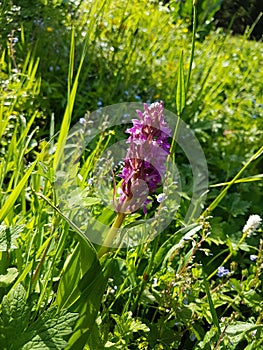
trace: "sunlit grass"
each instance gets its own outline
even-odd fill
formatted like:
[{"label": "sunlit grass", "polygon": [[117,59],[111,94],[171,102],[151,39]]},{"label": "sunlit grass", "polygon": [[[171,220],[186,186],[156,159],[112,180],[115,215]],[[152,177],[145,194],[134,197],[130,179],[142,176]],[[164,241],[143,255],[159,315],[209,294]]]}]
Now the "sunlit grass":
[{"label": "sunlit grass", "polygon": [[[110,1],[83,2],[80,6],[71,33],[71,41],[64,44],[69,54],[59,58],[64,65],[53,77],[40,70],[42,60],[46,60],[45,49],[38,40],[36,48],[23,56],[18,47],[16,52],[4,49],[1,56],[0,71],[0,282],[0,349],[52,348],[85,349],[107,348],[114,349],[178,349],[182,348],[203,349],[259,349],[262,345],[262,303],[261,299],[262,249],[261,230],[242,240],[242,229],[249,215],[254,213],[262,216],[262,143],[263,139],[262,60],[263,46],[261,42],[248,41],[246,37],[233,37],[222,32],[210,32],[203,42],[196,40],[194,57],[189,23],[175,20],[167,8],[147,1]],[[183,228],[181,223],[186,211],[191,170],[178,146],[173,156],[181,173],[183,198],[181,205],[171,225],[153,241],[127,250],[115,250],[98,260],[96,248],[58,205],[54,183],[54,175],[62,156],[68,130],[87,110],[124,101],[153,102],[162,99],[167,109],[178,114],[190,126],[202,145],[209,167],[210,186],[206,205],[198,221]],[[96,201],[96,188],[88,185],[98,160],[117,134],[108,131],[95,140],[92,149],[87,149],[78,166],[81,190],[89,189],[88,196]],[[115,217],[98,202],[94,205],[94,215],[110,226]],[[20,46],[26,48],[29,34],[22,28]],[[129,225],[144,217],[140,213],[129,218]],[[222,277],[217,274],[222,263],[229,273]],[[60,103],[61,95],[67,101],[63,108],[56,108],[54,102]],[[52,339],[48,333],[57,325],[57,331]],[[41,338],[41,333],[50,338],[47,343]],[[54,62],[55,53],[50,56],[50,67]],[[45,29],[46,37],[55,32]]]}]

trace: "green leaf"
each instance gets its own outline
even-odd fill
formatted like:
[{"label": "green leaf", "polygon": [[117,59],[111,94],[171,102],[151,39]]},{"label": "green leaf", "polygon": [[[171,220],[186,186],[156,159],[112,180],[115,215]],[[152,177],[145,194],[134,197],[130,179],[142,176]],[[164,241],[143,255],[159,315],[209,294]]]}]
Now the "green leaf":
[{"label": "green leaf", "polygon": [[5,288],[12,284],[14,280],[15,280],[18,275],[18,270],[16,268],[12,267],[7,269],[7,274],[3,275],[0,275],[0,287],[4,287]]},{"label": "green leaf", "polygon": [[214,325],[213,324],[211,328],[205,335],[203,341],[199,342],[198,345],[198,349],[209,350],[211,350],[211,342],[216,343],[216,338],[218,334],[218,328]]},{"label": "green leaf", "polygon": [[217,338],[217,340],[220,334],[220,330],[219,321],[214,304],[212,298],[209,287],[208,281],[205,275],[204,277],[204,283],[206,294],[208,301],[210,309],[210,310],[212,317],[213,323],[217,328],[218,333]]},{"label": "green leaf", "polygon": [[[105,348],[120,349],[128,349],[128,345],[133,336],[133,333],[140,332],[149,332],[150,328],[140,321],[138,318],[134,317],[131,311],[129,311],[121,314],[122,315],[114,314],[113,313],[112,317],[115,321],[116,324],[114,328],[114,336],[109,339],[105,345]],[[115,344],[111,341],[116,339]],[[119,343],[121,345],[119,348]]]},{"label": "green leaf", "polygon": [[3,326],[4,331],[3,334],[7,344],[9,345],[8,349],[11,349],[11,345],[14,339],[19,339],[22,334],[26,328],[29,320],[30,310],[27,304],[26,299],[26,292],[23,286],[20,283],[16,288],[11,291],[9,296],[4,296],[2,303],[2,310],[0,322]]},{"label": "green leaf", "polygon": [[79,207],[83,208],[84,207],[92,206],[101,202],[101,199],[96,197],[88,197],[87,194],[88,191],[86,187],[86,189],[77,188],[71,192],[70,197],[68,200],[68,205],[69,209],[73,209]]},{"label": "green leaf", "polygon": [[80,238],[78,244],[69,258],[66,260],[58,288],[56,303],[60,309],[65,308],[70,308],[70,311],[79,313],[79,317],[73,334],[69,341],[71,348],[75,350],[82,349],[87,342],[93,328],[98,311],[101,305],[101,300],[106,287],[107,282],[108,268],[104,271],[103,271],[96,254],[90,247],[86,239]]},{"label": "green leaf", "polygon": [[0,210],[0,223],[1,223],[12,209],[16,201],[27,182],[28,179],[34,169],[35,166],[38,160],[38,158],[36,161],[32,163],[32,164],[25,173],[23,177],[20,181],[7,199],[3,206]]},{"label": "green leaf", "polygon": [[68,99],[67,104],[59,134],[56,150],[54,157],[54,170],[58,169],[58,165],[61,160],[64,150],[69,129],[75,100],[78,86],[79,78],[84,61],[86,55],[87,47],[87,41],[85,41],[80,61],[74,82],[72,88],[71,86],[73,78],[74,64],[74,40],[75,32],[73,27],[71,39],[70,58],[69,66],[68,85]]},{"label": "green leaf", "polygon": [[[226,328],[225,332],[231,339],[232,344],[234,345],[233,349],[235,349],[239,342],[245,337],[246,333],[251,331],[256,330],[260,328],[262,329],[262,325],[255,325],[255,323],[244,322],[240,321],[236,321],[236,322]],[[224,328],[223,324],[222,327],[223,328]]]},{"label": "green leaf", "polygon": [[76,313],[71,313],[66,310],[57,313],[57,308],[53,306],[41,314],[36,321],[29,324],[30,314],[30,308],[26,298],[26,292],[23,286],[20,283],[16,288],[12,289],[9,296],[4,296],[2,304],[2,311],[0,321],[0,343],[1,349],[7,350],[52,349],[64,349],[68,343],[63,338],[71,334],[72,330],[78,316]]},{"label": "green leaf", "polygon": [[85,274],[78,284],[79,294],[77,299],[75,303],[71,306],[70,310],[76,312],[80,315],[72,336],[69,341],[71,348],[75,350],[82,350],[85,344],[89,342],[89,338],[93,330],[93,327],[99,310],[101,305],[101,301],[106,287],[111,264],[109,264],[108,268],[103,272],[98,260],[96,260],[90,268]]},{"label": "green leaf", "polygon": [[0,251],[7,251],[15,249],[17,249],[16,240],[16,238],[18,238],[20,234],[23,230],[24,229],[24,225],[17,225],[12,227],[8,227],[7,229],[6,225],[2,224],[1,226],[0,224]]},{"label": "green leaf", "polygon": [[29,350],[34,349],[38,350],[59,349],[63,349],[67,346],[67,342],[63,338],[71,334],[74,325],[78,316],[76,313],[71,313],[66,310],[56,313],[56,307],[52,307],[46,311],[42,314],[39,317],[27,330],[23,335],[22,344],[18,343],[19,349],[21,345],[23,345],[20,350]]}]

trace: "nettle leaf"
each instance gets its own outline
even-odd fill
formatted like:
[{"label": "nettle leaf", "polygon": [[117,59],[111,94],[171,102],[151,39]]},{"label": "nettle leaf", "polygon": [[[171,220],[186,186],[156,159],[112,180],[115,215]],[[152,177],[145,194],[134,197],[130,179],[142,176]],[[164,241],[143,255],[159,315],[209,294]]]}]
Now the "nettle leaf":
[{"label": "nettle leaf", "polygon": [[26,292],[23,286],[20,284],[14,289],[12,289],[9,296],[4,296],[2,303],[2,307],[1,322],[4,327],[4,332],[5,336],[8,341],[12,340],[19,336],[24,331],[27,326],[30,314],[30,309],[27,304],[26,299]]},{"label": "nettle leaf", "polygon": [[2,311],[0,319],[0,348],[4,350],[22,350],[37,349],[41,350],[50,349],[63,349],[68,345],[64,337],[71,334],[76,321],[78,317],[78,314],[69,312],[65,309],[58,313],[56,307],[51,307],[40,315],[35,322],[30,321],[30,308],[26,299],[26,292],[23,286],[20,283],[15,289],[11,290],[10,295],[4,296],[2,304]]},{"label": "nettle leaf", "polygon": [[39,317],[26,331],[23,336],[23,341],[21,345],[17,343],[19,349],[24,350],[28,350],[37,349],[41,350],[56,349],[63,349],[67,346],[67,342],[63,338],[66,336],[71,334],[76,321],[78,317],[78,314],[68,312],[67,310],[63,310],[57,313],[57,307],[52,307],[39,316]]},{"label": "nettle leaf", "polygon": [[18,349],[17,347],[13,347],[13,342],[19,340],[27,326],[30,314],[30,309],[26,302],[26,291],[22,285],[18,285],[16,288],[11,290],[10,295],[4,297],[2,301],[2,308],[0,318],[0,348],[3,350]]},{"label": "nettle leaf", "polygon": [[16,240],[20,235],[24,228],[24,225],[16,225],[12,227],[6,227],[6,225],[2,224],[0,226],[0,251],[7,251],[15,249],[17,249]]}]

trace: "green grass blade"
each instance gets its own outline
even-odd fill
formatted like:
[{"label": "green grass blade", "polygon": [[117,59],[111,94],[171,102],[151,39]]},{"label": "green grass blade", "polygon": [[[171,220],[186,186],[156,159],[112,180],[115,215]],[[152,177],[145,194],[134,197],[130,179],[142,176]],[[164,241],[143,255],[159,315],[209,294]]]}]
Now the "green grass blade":
[{"label": "green grass blade", "polygon": [[205,289],[209,305],[212,318],[214,325],[218,328],[218,332],[220,332],[220,329],[219,320],[214,306],[211,295],[209,288],[208,282],[205,276],[204,281]]},{"label": "green grass blade", "polygon": [[245,164],[242,168],[237,174],[228,184],[220,193],[215,199],[209,206],[206,210],[208,212],[210,212],[214,210],[225,196],[228,190],[237,180],[249,165],[255,160],[263,154],[263,145]]},{"label": "green grass blade", "polygon": [[70,60],[69,75],[68,90],[69,88],[68,95],[68,100],[61,127],[57,144],[56,151],[54,157],[54,161],[53,166],[55,171],[57,168],[63,152],[67,137],[70,126],[72,113],[74,105],[78,84],[80,74],[86,53],[87,49],[87,43],[86,41],[83,49],[81,58],[76,76],[74,82],[72,89],[71,88],[72,73],[74,69],[74,53],[73,55],[74,47],[74,29],[73,31],[71,43],[71,51]]},{"label": "green grass blade", "polygon": [[[251,176],[239,179],[238,179],[233,183],[244,183],[258,181],[262,181],[263,179],[263,174],[259,174],[257,175]],[[225,183],[221,183],[210,185],[211,188],[219,187],[228,185],[231,183],[229,182],[223,182]]]},{"label": "green grass blade", "polygon": [[180,57],[179,64],[178,77],[176,95],[176,103],[178,117],[182,115],[182,112],[185,106],[185,84],[184,79],[183,60],[183,52],[182,50]]},{"label": "green grass blade", "polygon": [[36,164],[37,164],[38,159],[33,162],[33,163],[26,172],[22,179],[20,181],[7,199],[3,206],[0,210],[0,221],[1,223],[12,209],[16,201],[27,182],[29,177],[34,169]]},{"label": "green grass blade", "polygon": [[194,57],[195,45],[196,34],[197,18],[197,11],[196,7],[197,5],[197,1],[193,1],[193,31],[192,36],[191,53],[189,67],[187,79],[186,86],[186,93],[188,92],[191,75],[193,62]]}]

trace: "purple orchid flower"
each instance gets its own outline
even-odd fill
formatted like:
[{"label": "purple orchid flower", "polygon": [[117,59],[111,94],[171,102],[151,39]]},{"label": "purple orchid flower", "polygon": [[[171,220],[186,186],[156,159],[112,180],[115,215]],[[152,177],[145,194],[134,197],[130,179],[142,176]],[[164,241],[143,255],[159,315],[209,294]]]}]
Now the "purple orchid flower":
[{"label": "purple orchid flower", "polygon": [[125,212],[133,212],[142,207],[146,213],[146,204],[150,202],[148,195],[156,191],[161,185],[164,174],[166,169],[165,164],[170,149],[170,145],[168,139],[171,135],[171,131],[164,120],[164,106],[163,102],[157,102],[150,105],[144,104],[144,112],[137,110],[139,119],[132,119],[133,126],[125,131],[131,135],[127,141],[130,145],[124,160],[124,167],[122,173],[119,175],[123,180],[120,191],[121,194],[117,210]]}]

